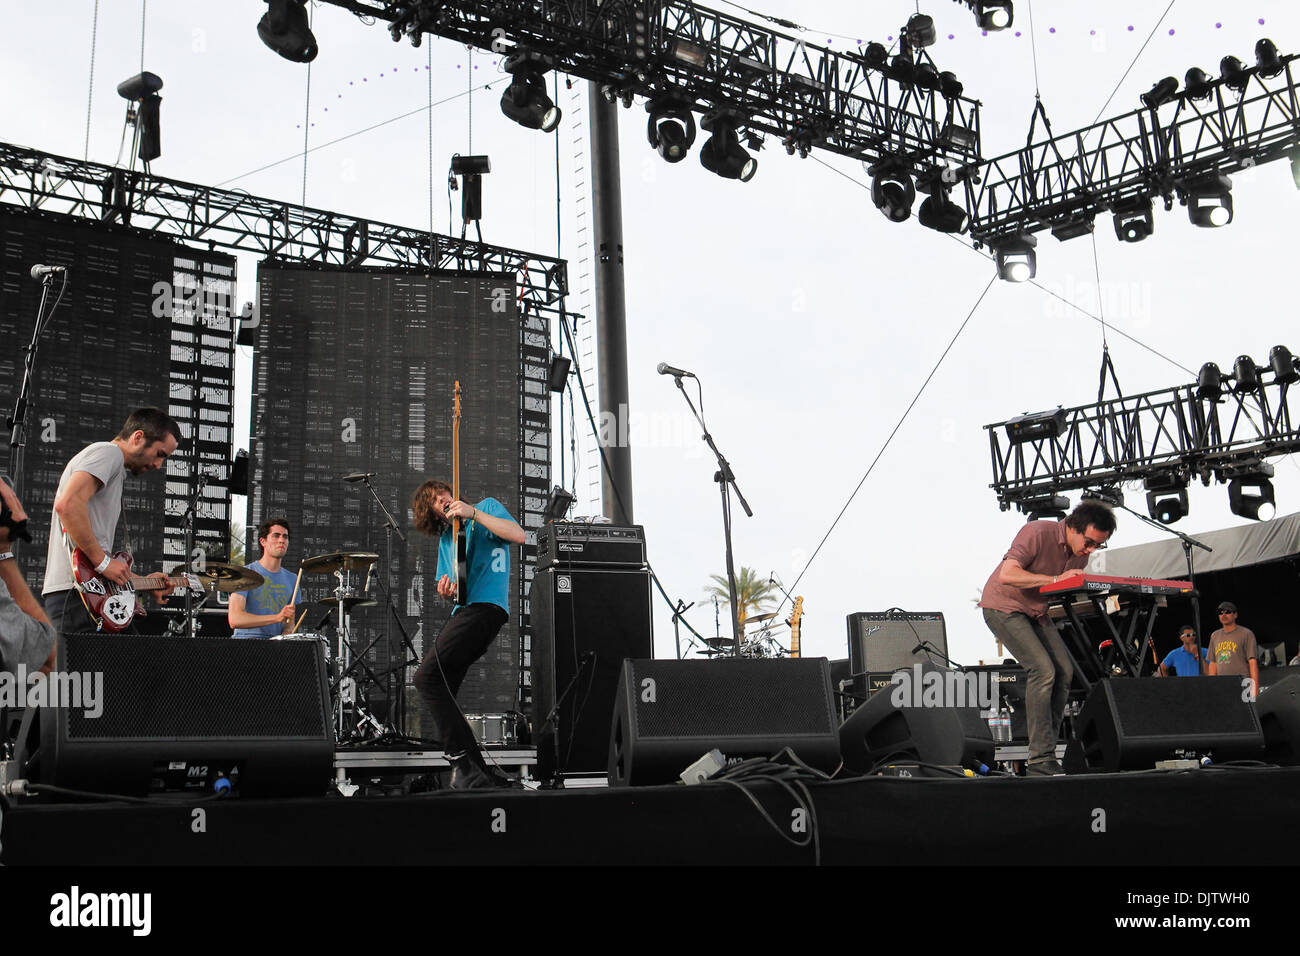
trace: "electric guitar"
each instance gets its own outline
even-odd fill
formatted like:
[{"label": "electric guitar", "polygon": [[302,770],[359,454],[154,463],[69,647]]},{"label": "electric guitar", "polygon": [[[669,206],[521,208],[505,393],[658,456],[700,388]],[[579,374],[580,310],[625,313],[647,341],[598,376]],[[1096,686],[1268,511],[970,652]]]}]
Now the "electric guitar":
[{"label": "electric guitar", "polygon": [[803,597],[799,596],[795,600],[792,614],[790,620],[791,633],[790,642],[790,657],[795,658],[800,657],[800,628],[803,611]]},{"label": "electric guitar", "polygon": [[[455,558],[455,592],[452,602],[457,606],[465,606],[468,602],[468,581],[467,534],[460,518],[452,518],[453,551]],[[452,501],[460,501],[460,467],[459,444],[461,413],[461,387],[458,379],[454,386],[454,403],[452,453]]]},{"label": "electric guitar", "polygon": [[[127,628],[136,615],[145,613],[138,605],[136,592],[140,590],[161,590],[170,586],[177,589],[188,588],[200,596],[204,594],[204,587],[197,575],[190,573],[165,578],[149,577],[131,574],[129,584],[122,585],[107,579],[95,571],[95,567],[82,550],[70,545],[70,556],[75,584],[88,613],[97,621],[97,630],[119,632]],[[126,563],[129,572],[134,561],[130,552],[120,551],[111,556]]]}]

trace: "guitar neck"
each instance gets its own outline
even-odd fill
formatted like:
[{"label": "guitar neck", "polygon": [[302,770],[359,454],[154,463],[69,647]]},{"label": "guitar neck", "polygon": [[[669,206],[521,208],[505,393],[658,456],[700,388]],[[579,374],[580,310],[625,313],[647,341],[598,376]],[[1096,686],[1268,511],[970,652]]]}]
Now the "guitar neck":
[{"label": "guitar neck", "polygon": [[130,579],[131,587],[136,590],[159,590],[167,587],[180,588],[186,586],[186,581],[184,577],[173,577],[161,578],[142,576],[132,574]]}]

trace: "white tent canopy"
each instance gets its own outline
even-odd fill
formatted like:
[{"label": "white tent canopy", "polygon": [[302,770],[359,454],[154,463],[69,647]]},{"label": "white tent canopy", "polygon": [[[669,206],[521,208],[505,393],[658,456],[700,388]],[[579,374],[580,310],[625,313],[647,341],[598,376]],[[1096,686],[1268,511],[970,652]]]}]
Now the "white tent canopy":
[{"label": "white tent canopy", "polygon": [[[1214,572],[1280,560],[1300,553],[1300,513],[1230,528],[1190,535],[1213,549],[1213,554],[1197,548],[1194,554],[1194,567],[1197,574]],[[1089,573],[1115,576],[1166,579],[1186,579],[1187,565],[1181,540],[1172,536],[1166,540],[1123,548],[1112,548],[1095,554],[1087,567]]]}]

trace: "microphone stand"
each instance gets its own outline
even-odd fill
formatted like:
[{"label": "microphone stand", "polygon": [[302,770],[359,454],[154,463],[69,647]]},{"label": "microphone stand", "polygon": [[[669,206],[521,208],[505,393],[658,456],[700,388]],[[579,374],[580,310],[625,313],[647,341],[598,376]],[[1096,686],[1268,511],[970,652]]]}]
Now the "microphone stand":
[{"label": "microphone stand", "polygon": [[[397,535],[404,545],[409,542],[375,490],[368,475],[360,479],[386,518],[384,529],[386,537],[385,558],[385,576],[387,580],[384,588],[386,609],[384,617],[384,641],[389,663],[385,684],[388,695],[388,726],[396,729],[399,736],[405,736],[405,664],[396,670],[392,665],[393,649],[391,639],[392,616],[397,613],[392,597],[393,534]],[[403,629],[403,641],[415,658],[415,651]]]},{"label": "microphone stand", "polygon": [[734,650],[733,654],[738,660],[741,650],[741,636],[734,564],[730,493],[733,488],[746,516],[753,518],[753,513],[738,486],[730,465],[718,449],[702,417],[687,394],[682,381],[683,375],[673,375],[675,383],[704,432],[702,438],[713,453],[720,469],[714,474],[714,481],[719,484],[723,519],[727,571]]},{"label": "microphone stand", "polygon": [[[195,533],[195,525],[198,503],[208,480],[207,474],[199,471],[197,484],[193,480],[193,471],[191,475],[191,486],[193,490],[187,503],[187,508],[182,519],[184,534],[185,560],[181,568],[188,572],[196,572],[204,569],[194,567]],[[183,633],[192,638],[197,636],[196,613],[191,589],[187,586],[185,590]]]},{"label": "microphone stand", "polygon": [[682,652],[680,640],[680,630],[679,626],[681,617],[687,609],[693,606],[695,602],[687,605],[680,598],[675,608],[672,619],[674,630],[677,660],[682,660]]},{"label": "microphone stand", "polygon": [[9,472],[15,494],[21,497],[23,480],[22,464],[26,438],[26,424],[28,413],[28,399],[34,373],[39,342],[49,321],[67,288],[67,274],[65,270],[59,295],[46,315],[46,307],[54,273],[47,273],[42,280],[42,289],[37,316],[31,340],[25,352],[23,376],[15,402],[13,413],[7,421],[10,430],[10,449]]},{"label": "microphone stand", "polygon": [[[1188,577],[1192,587],[1190,594],[1193,616],[1193,623],[1197,639],[1198,668],[1204,673],[1204,664],[1200,656],[1203,652],[1202,632],[1199,593],[1195,586],[1194,557],[1193,547],[1198,547],[1209,553],[1213,553],[1213,549],[1201,541],[1169,526],[1156,521],[1130,508],[1113,495],[1089,489],[1085,496],[1094,498],[1113,507],[1117,507],[1133,515],[1148,525],[1173,535],[1180,539],[1188,569]],[[1148,632],[1148,643],[1152,639]]]}]

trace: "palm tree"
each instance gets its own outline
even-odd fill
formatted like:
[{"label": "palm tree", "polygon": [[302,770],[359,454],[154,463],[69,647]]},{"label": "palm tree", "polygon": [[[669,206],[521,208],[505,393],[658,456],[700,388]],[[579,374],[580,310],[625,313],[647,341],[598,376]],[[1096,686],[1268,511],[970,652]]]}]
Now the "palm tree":
[{"label": "palm tree", "polygon": [[239,521],[234,521],[231,526],[230,545],[231,552],[228,560],[232,565],[241,566],[245,564],[245,528]]},{"label": "palm tree", "polygon": [[[739,622],[742,629],[749,615],[762,611],[765,604],[772,600],[777,586],[773,578],[762,578],[758,572],[748,567],[741,567],[736,574],[736,585]],[[715,584],[706,588],[706,596],[716,597],[725,604],[729,604],[730,596],[727,577],[723,575],[710,575]]]}]

